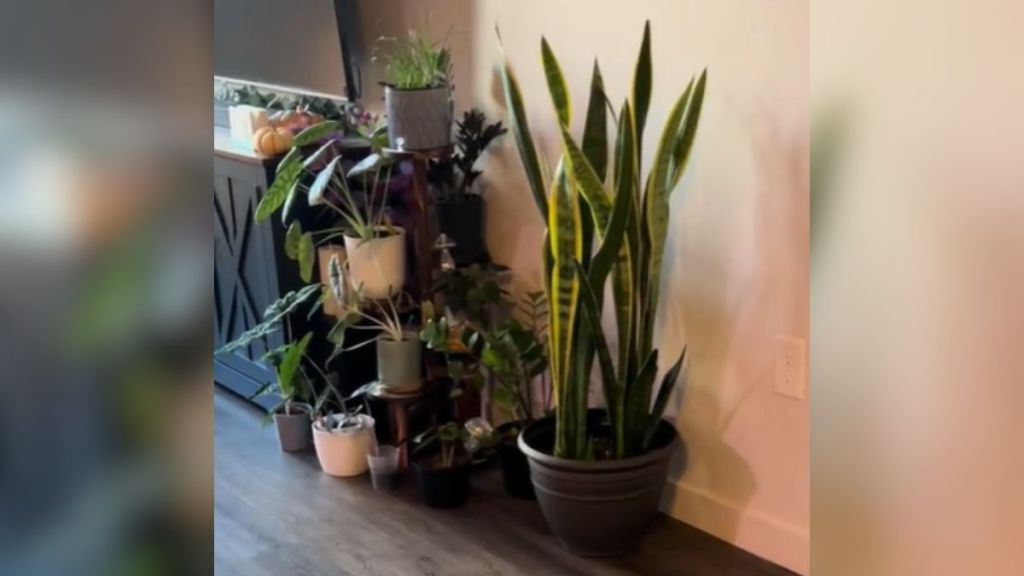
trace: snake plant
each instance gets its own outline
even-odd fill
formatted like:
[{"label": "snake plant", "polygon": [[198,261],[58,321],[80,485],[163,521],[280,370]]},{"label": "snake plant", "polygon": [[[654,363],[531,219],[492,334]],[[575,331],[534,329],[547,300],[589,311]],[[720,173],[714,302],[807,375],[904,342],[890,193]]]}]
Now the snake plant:
[{"label": "snake plant", "polygon": [[[554,455],[568,459],[625,458],[647,452],[687,354],[684,347],[655,392],[659,353],[653,346],[653,333],[660,294],[661,270],[669,221],[669,199],[685,172],[700,119],[707,74],[692,79],[673,105],[661,130],[653,164],[645,173],[641,151],[653,86],[650,29],[647,22],[629,95],[614,114],[605,91],[599,67],[595,60],[581,142],[570,133],[573,114],[571,98],[558,61],[546,38],[541,43],[542,64],[558,123],[562,155],[551,174],[545,174],[532,137],[519,84],[506,57],[500,72],[512,129],[532,194],[547,225],[544,257],[549,308],[548,338],[556,421]],[[587,428],[587,402],[591,369],[596,356],[600,369],[610,434],[599,434]],[[618,345],[611,351],[601,323],[605,286],[610,280]],[[609,115],[617,135],[609,153]]]}]

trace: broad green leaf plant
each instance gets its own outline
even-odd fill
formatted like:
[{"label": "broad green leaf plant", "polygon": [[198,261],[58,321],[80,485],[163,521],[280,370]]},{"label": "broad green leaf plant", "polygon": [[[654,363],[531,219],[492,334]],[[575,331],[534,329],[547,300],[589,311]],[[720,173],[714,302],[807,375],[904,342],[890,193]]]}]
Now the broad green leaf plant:
[{"label": "broad green leaf plant", "polygon": [[[567,459],[628,458],[648,451],[664,410],[681,372],[686,352],[685,346],[663,378],[655,396],[659,351],[653,347],[653,333],[660,294],[661,272],[669,221],[669,199],[684,175],[699,123],[707,79],[706,71],[691,80],[672,106],[659,137],[652,167],[644,171],[641,151],[653,87],[650,26],[647,22],[629,94],[612,118],[616,136],[610,147],[607,139],[609,102],[599,67],[595,61],[581,143],[570,132],[573,115],[571,98],[556,55],[545,38],[541,44],[542,65],[558,122],[562,154],[551,174],[545,174],[531,132],[521,90],[507,57],[500,72],[512,129],[533,197],[548,225],[544,253],[549,308],[548,339],[556,422],[554,455]],[[587,406],[590,372],[597,357],[612,438],[599,438],[587,426]],[[614,302],[617,347],[611,350],[600,320],[607,281]]]}]

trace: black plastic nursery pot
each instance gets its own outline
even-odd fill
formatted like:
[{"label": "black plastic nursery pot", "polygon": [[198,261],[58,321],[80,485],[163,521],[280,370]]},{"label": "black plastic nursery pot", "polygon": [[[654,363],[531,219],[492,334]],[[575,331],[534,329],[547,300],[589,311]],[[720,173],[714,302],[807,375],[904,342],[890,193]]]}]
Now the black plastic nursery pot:
[{"label": "black plastic nursery pot", "polygon": [[[615,556],[628,553],[636,548],[657,512],[671,454],[678,443],[678,435],[672,423],[662,420],[652,442],[652,449],[643,455],[619,460],[580,461],[553,457],[555,425],[554,417],[546,417],[527,426],[519,436],[518,445],[529,460],[530,472],[538,503],[551,530],[570,552],[583,556]],[[604,417],[604,410],[591,410],[588,415],[592,431]]]},{"label": "black plastic nursery pot", "polygon": [[485,236],[485,206],[483,198],[477,194],[469,194],[459,201],[451,202],[440,201],[435,204],[440,231],[446,234],[456,245],[450,249],[453,258],[458,266],[466,266],[476,263],[486,262],[488,258]]},{"label": "black plastic nursery pot", "polygon": [[427,456],[413,462],[413,467],[421,495],[427,506],[435,508],[455,508],[463,505],[468,498],[470,465],[469,460],[460,460],[448,468],[441,467],[436,456]]},{"label": "black plastic nursery pot", "polygon": [[[510,496],[521,499],[535,499],[534,487],[531,479],[529,462],[525,454],[519,449],[517,436],[504,440],[498,444],[497,451],[498,459],[501,470],[505,492]],[[502,439],[514,428],[523,426],[523,422],[513,421],[498,426],[495,431]]]}]

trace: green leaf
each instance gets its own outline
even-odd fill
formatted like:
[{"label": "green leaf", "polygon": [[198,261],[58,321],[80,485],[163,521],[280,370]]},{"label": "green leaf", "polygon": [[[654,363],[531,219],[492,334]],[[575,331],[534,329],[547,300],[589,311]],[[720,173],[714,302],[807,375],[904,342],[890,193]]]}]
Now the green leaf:
[{"label": "green leaf", "polygon": [[583,152],[591,164],[597,176],[602,182],[605,181],[608,156],[606,97],[604,93],[603,79],[596,58],[593,68],[590,91],[590,95],[583,134],[582,145]]},{"label": "green leaf", "polygon": [[592,166],[575,142],[564,125],[561,131],[565,155],[574,181],[590,207],[593,217],[598,229],[603,232],[607,227],[611,216],[612,200]]},{"label": "green leaf", "polygon": [[[635,368],[630,353],[633,342],[634,312],[637,306],[635,299],[636,290],[634,268],[640,259],[639,219],[636,187],[637,179],[638,161],[634,137],[633,112],[626,100],[622,106],[615,147],[615,173],[616,204],[628,198],[631,208],[627,217],[627,241],[620,251],[612,271],[612,292],[614,300],[618,341],[618,367],[621,380],[626,381]],[[603,265],[604,254],[600,254],[594,258]]]},{"label": "green leaf", "polygon": [[314,206],[323,202],[324,193],[334,174],[338,165],[342,158],[339,156],[331,160],[324,169],[320,171],[309,188],[308,195],[308,202],[310,206]]},{"label": "green leaf", "polygon": [[297,254],[301,277],[304,282],[310,282],[312,278],[313,267],[315,260],[315,249],[311,233],[307,232],[301,236]]},{"label": "green leaf", "polygon": [[[544,220],[548,219],[547,192],[541,170],[540,163],[535,145],[533,141],[527,118],[519,85],[506,57],[502,56],[503,61],[500,71],[503,89],[509,114],[509,123],[515,138],[525,173],[539,211]],[[498,36],[500,46],[500,32]]]},{"label": "green leaf", "polygon": [[625,438],[625,448],[620,457],[625,457],[637,454],[642,449],[643,436],[647,428],[650,406],[651,391],[657,374],[657,364],[658,350],[653,350],[648,356],[634,381],[627,384],[623,431]]},{"label": "green leaf", "polygon": [[[684,362],[686,355],[687,348],[684,346],[679,358],[665,376],[660,387],[645,433],[641,450],[645,452],[650,449],[650,444],[657,429],[672,392],[675,386]],[[685,374],[680,385],[681,388],[685,388],[686,382]]]},{"label": "green leaf", "polygon": [[282,209],[282,224],[286,224],[299,189],[300,180],[296,180],[289,191]]},{"label": "green leaf", "polygon": [[293,384],[295,376],[302,358],[312,337],[312,333],[307,333],[298,343],[288,346],[285,352],[280,364],[277,369],[278,380],[278,384],[283,394],[287,398],[292,398],[295,394],[295,388]]},{"label": "green leaf", "polygon": [[301,241],[302,233],[301,224],[297,221],[295,221],[287,228],[284,245],[284,250],[287,257],[293,260],[297,260],[299,253],[299,246]]},{"label": "green leaf", "polygon": [[542,58],[547,84],[558,118],[563,129],[568,127],[571,121],[571,102],[567,86],[558,61],[546,39],[542,37]]},{"label": "green leaf", "polygon": [[[673,159],[669,187],[669,195],[676,188],[685,171],[700,120],[706,85],[707,70],[704,69],[688,102],[686,113],[679,129],[673,148]],[[691,90],[688,86],[686,94]]]},{"label": "green leaf", "polygon": [[291,161],[286,155],[287,163],[282,162],[274,181],[265,193],[258,206],[255,215],[256,222],[262,222],[281,207],[285,202],[291,191],[296,185],[302,170],[302,165],[295,156]]},{"label": "green leaf", "polygon": [[217,350],[215,354],[227,353],[243,347],[254,341],[277,331],[280,321],[286,316],[291,313],[311,296],[319,292],[321,288],[319,284],[311,284],[296,291],[292,291],[286,294],[270,305],[264,313],[262,322],[246,331],[234,340]]},{"label": "green leaf", "polygon": [[294,137],[293,146],[300,147],[318,142],[327,137],[342,129],[341,122],[333,120],[326,120],[307,128]]},{"label": "green leaf", "polygon": [[365,158],[350,169],[347,174],[348,178],[352,179],[366,174],[375,172],[388,162],[382,155],[376,153],[372,153]]},{"label": "green leaf", "polygon": [[616,453],[620,453],[624,440],[623,428],[620,424],[623,418],[624,394],[624,387],[622,383],[617,377],[615,369],[601,323],[601,314],[597,296],[583,268],[577,263],[576,270],[581,286],[581,303],[585,318],[589,327],[589,331],[593,338],[601,371],[603,388],[610,422],[615,435]]},{"label": "green leaf", "polygon": [[275,171],[275,175],[281,172],[282,168],[290,164],[298,162],[302,153],[301,149],[293,146],[285,156],[278,164]]},{"label": "green leaf", "polygon": [[659,302],[661,270],[669,219],[669,201],[670,170],[672,166],[677,131],[688,100],[685,92],[680,97],[672,109],[664,127],[655,157],[655,162],[649,175],[644,199],[645,203],[645,221],[650,250],[647,254],[646,292],[644,296],[643,327],[641,350],[650,350],[653,334],[654,316]]},{"label": "green leaf", "polygon": [[638,152],[642,147],[642,139],[650,103],[653,82],[652,71],[651,41],[650,24],[648,20],[645,24],[643,39],[634,72],[632,92],[632,105],[635,116],[636,139]]}]

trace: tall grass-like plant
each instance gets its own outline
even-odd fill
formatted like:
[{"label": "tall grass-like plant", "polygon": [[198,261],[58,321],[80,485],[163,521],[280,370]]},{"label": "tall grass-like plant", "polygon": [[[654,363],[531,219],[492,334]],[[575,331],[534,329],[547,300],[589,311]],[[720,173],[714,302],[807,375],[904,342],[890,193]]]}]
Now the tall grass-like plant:
[{"label": "tall grass-like plant", "polygon": [[[500,71],[513,131],[528,181],[540,213],[548,223],[544,254],[549,310],[549,356],[556,409],[555,456],[569,459],[624,458],[646,453],[683,366],[685,346],[664,377],[655,397],[659,352],[653,346],[653,333],[660,293],[661,271],[669,220],[669,199],[685,172],[699,122],[706,84],[706,71],[692,79],[674,103],[661,130],[653,165],[646,171],[641,164],[641,151],[653,86],[650,29],[647,22],[629,95],[612,116],[616,137],[609,152],[607,99],[598,63],[594,64],[581,142],[569,132],[574,109],[558,60],[545,38],[540,45],[543,68],[558,121],[562,153],[552,174],[545,174],[528,123],[522,94],[507,57]],[[587,426],[587,401],[591,368],[596,357],[600,370],[612,438],[598,438]],[[617,349],[610,349],[600,321],[606,282],[610,281],[615,310]]]},{"label": "tall grass-like plant", "polygon": [[388,85],[401,90],[412,90],[434,88],[449,85],[452,65],[450,50],[441,43],[433,41],[412,29],[405,38],[381,37],[378,42],[393,43],[393,50],[383,57],[386,62],[386,77]]}]

